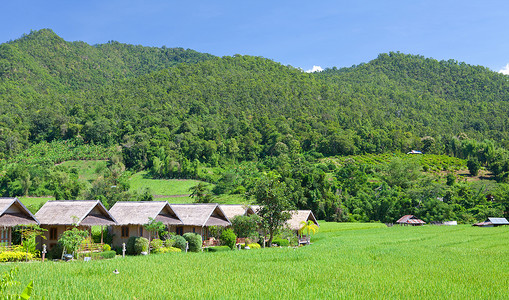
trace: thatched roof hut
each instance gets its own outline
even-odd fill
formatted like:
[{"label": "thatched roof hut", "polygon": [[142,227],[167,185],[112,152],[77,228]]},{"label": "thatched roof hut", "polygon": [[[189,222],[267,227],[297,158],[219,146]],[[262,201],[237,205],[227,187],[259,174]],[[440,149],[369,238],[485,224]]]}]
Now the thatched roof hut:
[{"label": "thatched roof hut", "polygon": [[18,225],[22,225],[39,224],[39,222],[33,214],[20,202],[18,198],[0,198],[0,228],[4,228],[11,227]]},{"label": "thatched roof hut", "polygon": [[256,214],[252,207],[250,206],[235,204],[231,205],[221,204],[219,206],[230,221],[236,216],[240,216]]},{"label": "thatched roof hut", "polygon": [[313,221],[311,222],[315,223],[318,227],[319,225],[314,215],[311,210],[298,210],[296,211],[292,211],[291,214],[292,215],[291,219],[287,221],[287,223],[290,229],[299,231],[302,227],[302,222]]},{"label": "thatched roof hut", "polygon": [[201,227],[214,226],[227,226],[231,225],[230,221],[218,204],[211,204],[207,203],[207,204],[196,203],[194,204],[172,204],[170,205],[178,216],[179,216],[185,226],[197,226]]},{"label": "thatched roof hut", "polygon": [[103,226],[116,225],[116,220],[106,209],[99,200],[59,200],[55,201],[47,201],[35,215],[41,225],[62,225],[93,226],[98,225]]},{"label": "thatched roof hut", "polygon": [[150,218],[154,219],[161,222],[166,225],[179,225],[183,224],[179,217],[168,203],[167,201],[123,201],[121,202],[116,202],[110,210],[110,214],[116,219],[118,225],[140,225],[147,224]]}]

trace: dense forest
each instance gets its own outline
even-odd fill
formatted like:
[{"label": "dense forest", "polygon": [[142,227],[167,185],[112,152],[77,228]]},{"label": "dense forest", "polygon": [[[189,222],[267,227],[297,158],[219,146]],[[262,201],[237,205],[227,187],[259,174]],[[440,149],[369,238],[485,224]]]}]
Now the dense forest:
[{"label": "dense forest", "polygon": [[[66,42],[49,29],[44,29],[0,45],[0,195],[50,195],[70,199],[91,197],[103,199],[108,206],[120,199],[140,199],[147,195],[131,195],[121,188],[116,192],[107,191],[106,186],[120,183],[130,173],[147,169],[154,178],[196,178],[216,184],[212,192],[218,195],[230,193],[249,194],[259,178],[269,175],[279,177],[295,207],[313,209],[321,219],[349,221],[392,221],[402,214],[416,214],[426,220],[458,219],[467,222],[491,216],[507,215],[508,147],[509,77],[483,67],[393,52],[380,55],[370,62],[347,68],[334,68],[312,74],[260,57],[245,56],[219,57],[178,48],[132,46],[115,42],[91,46],[82,42]],[[60,161],[50,159],[35,163],[23,159],[34,147],[66,144],[64,151],[80,148],[101,147],[96,156],[73,157],[91,159],[106,158],[110,160],[110,172],[91,191],[80,188],[72,171],[54,165]],[[416,148],[428,155],[459,158],[474,174],[480,167],[490,172],[490,184],[479,185],[457,181],[452,165],[445,165],[439,172],[429,173],[430,166],[396,156],[381,166],[358,162],[355,157],[408,152]],[[355,158],[348,160],[329,159],[346,156]],[[217,172],[203,172],[214,167]]]}]

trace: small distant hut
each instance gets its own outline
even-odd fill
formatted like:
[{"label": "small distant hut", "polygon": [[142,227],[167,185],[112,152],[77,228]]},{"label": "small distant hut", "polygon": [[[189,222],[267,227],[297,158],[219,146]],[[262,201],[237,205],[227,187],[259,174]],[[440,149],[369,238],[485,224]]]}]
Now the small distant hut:
[{"label": "small distant hut", "polygon": [[302,228],[303,225],[302,222],[304,221],[306,222],[311,221],[317,225],[318,227],[319,225],[316,218],[311,210],[298,210],[296,211],[291,212],[292,218],[286,222],[290,229],[298,231]]},{"label": "small distant hut", "polygon": [[45,234],[46,241],[49,245],[48,250],[57,244],[59,237],[63,232],[76,226],[82,230],[91,230],[91,226],[105,226],[116,225],[116,221],[99,200],[58,200],[56,201],[49,201],[44,204],[35,216],[39,221],[41,227],[48,230]]},{"label": "small distant hut", "polygon": [[224,204],[220,205],[219,206],[230,221],[236,216],[247,216],[251,215],[256,214],[254,210],[251,206],[242,205],[238,204],[228,205],[222,205]]},{"label": "small distant hut", "polygon": [[497,218],[489,217],[486,221],[474,224],[473,225],[473,226],[484,227],[493,227],[509,225],[509,220],[508,222],[506,218]]},{"label": "small distant hut", "polygon": [[12,238],[12,227],[19,225],[37,225],[40,223],[33,214],[20,202],[18,198],[0,198],[0,246],[11,246]]},{"label": "small distant hut", "polygon": [[395,222],[398,224],[402,225],[421,226],[425,224],[426,222],[417,218],[413,215],[405,215]]},{"label": "small distant hut", "polygon": [[115,203],[110,210],[110,214],[114,217],[118,224],[111,227],[111,231],[114,236],[113,241],[113,245],[120,246],[128,240],[132,236],[149,238],[149,233],[142,227],[149,222],[149,218],[162,222],[167,227],[169,232],[175,232],[177,226],[183,224],[181,220],[169,204],[165,201],[120,201]]},{"label": "small distant hut", "polygon": [[184,224],[176,227],[176,233],[180,235],[190,232],[200,234],[205,241],[209,236],[208,228],[211,226],[220,226],[224,227],[231,226],[231,223],[219,205],[214,203],[210,203],[204,204],[197,203],[193,204],[169,204]]}]

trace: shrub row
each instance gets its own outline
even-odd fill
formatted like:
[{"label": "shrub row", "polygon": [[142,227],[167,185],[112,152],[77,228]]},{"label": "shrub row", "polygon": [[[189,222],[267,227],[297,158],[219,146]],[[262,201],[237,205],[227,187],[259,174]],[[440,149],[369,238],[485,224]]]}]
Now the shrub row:
[{"label": "shrub row", "polygon": [[233,250],[228,246],[215,246],[211,247],[205,248],[205,251],[210,252],[216,252],[229,251]]},{"label": "shrub row", "polygon": [[35,256],[31,253],[24,252],[18,251],[6,251],[0,253],[0,262],[15,262],[28,260],[32,260]]},{"label": "shrub row", "polygon": [[275,244],[282,247],[288,247],[290,243],[289,242],[287,239],[276,239],[272,241],[272,244]]}]

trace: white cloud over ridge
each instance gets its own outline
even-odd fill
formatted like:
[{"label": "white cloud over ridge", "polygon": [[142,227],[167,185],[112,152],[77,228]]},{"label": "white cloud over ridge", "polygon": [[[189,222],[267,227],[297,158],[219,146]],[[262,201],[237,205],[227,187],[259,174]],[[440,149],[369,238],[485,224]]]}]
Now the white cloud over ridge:
[{"label": "white cloud over ridge", "polygon": [[506,75],[509,75],[509,64],[508,64],[498,72]]},{"label": "white cloud over ridge", "polygon": [[[313,68],[304,72],[308,73],[319,72],[323,71],[323,68],[319,66],[315,66],[315,65],[312,67]],[[509,67],[509,63],[508,66],[506,67]]]}]

